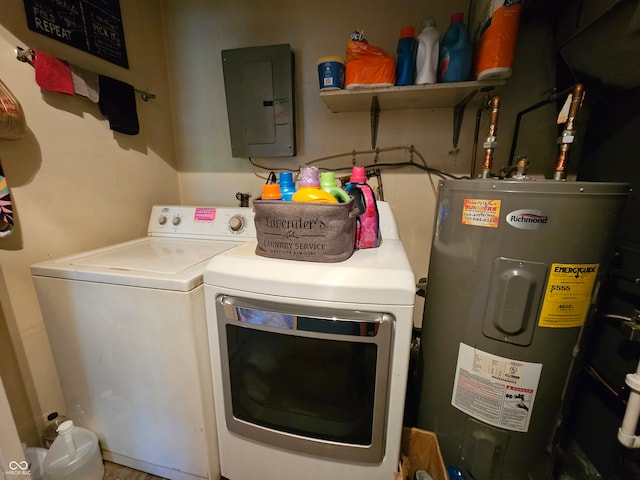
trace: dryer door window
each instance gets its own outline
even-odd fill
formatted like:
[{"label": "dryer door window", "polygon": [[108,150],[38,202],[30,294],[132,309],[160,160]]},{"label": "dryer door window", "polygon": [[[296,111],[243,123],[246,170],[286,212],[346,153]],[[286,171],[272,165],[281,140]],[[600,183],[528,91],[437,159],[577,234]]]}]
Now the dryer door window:
[{"label": "dryer door window", "polygon": [[225,418],[230,430],[256,440],[310,454],[341,458],[349,457],[361,461],[378,462],[382,460],[391,338],[393,329],[393,318],[383,313],[319,309],[226,297],[219,298],[218,317],[224,381],[231,387],[225,390]]}]

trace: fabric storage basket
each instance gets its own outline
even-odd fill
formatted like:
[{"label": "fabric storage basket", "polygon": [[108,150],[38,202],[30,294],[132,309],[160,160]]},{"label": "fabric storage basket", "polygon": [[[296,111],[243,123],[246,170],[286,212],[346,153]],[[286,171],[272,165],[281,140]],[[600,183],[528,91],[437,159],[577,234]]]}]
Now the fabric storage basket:
[{"label": "fabric storage basket", "polygon": [[346,203],[316,203],[255,200],[254,206],[257,241],[256,254],[261,256],[284,259],[327,263],[344,261],[352,255],[355,247],[356,218],[359,213],[352,199]]}]

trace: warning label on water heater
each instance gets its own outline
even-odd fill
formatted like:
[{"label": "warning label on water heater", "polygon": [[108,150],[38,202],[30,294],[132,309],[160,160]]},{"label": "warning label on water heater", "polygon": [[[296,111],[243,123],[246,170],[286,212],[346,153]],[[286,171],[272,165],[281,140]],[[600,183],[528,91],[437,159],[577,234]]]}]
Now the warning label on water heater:
[{"label": "warning label on water heater", "polygon": [[563,328],[578,327],[584,324],[591,302],[591,298],[598,272],[599,264],[552,264],[547,285],[542,308],[538,323],[540,327]]},{"label": "warning label on water heater", "polygon": [[483,422],[505,429],[527,433],[542,369],[542,364],[519,361],[494,355],[460,343],[453,391],[451,403],[454,407]]}]

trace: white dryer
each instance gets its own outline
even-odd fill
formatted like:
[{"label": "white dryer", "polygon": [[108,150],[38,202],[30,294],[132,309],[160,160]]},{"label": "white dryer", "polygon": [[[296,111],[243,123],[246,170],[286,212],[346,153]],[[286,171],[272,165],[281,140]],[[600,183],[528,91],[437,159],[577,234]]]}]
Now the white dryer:
[{"label": "white dryer", "polygon": [[147,237],[32,265],[31,270],[66,404],[66,415],[98,435],[104,459],[173,480],[217,479],[220,473],[216,438],[205,434],[205,424],[215,425],[204,304],[203,272],[208,261],[215,255],[256,237],[252,209],[184,206],[153,206]]},{"label": "white dryer", "polygon": [[206,308],[222,476],[230,480],[279,480],[301,478],[308,480],[388,480],[395,477],[399,458],[416,289],[414,276],[400,238],[390,206],[384,202],[378,202],[383,240],[379,248],[357,250],[347,261],[332,263],[294,261],[262,257],[255,254],[256,242],[251,241],[216,256],[209,262],[204,275]]}]

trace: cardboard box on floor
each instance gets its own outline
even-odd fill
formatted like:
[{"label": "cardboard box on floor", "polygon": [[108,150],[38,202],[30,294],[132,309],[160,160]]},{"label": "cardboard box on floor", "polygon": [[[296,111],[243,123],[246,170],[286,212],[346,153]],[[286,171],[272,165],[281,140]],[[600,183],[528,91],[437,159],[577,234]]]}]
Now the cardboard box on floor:
[{"label": "cardboard box on floor", "polygon": [[394,480],[413,480],[416,470],[425,470],[435,480],[448,480],[448,476],[435,433],[417,428],[413,427],[404,427],[402,432],[401,451],[401,458],[398,470]]}]

